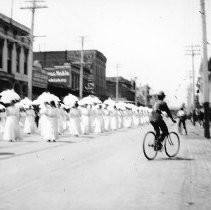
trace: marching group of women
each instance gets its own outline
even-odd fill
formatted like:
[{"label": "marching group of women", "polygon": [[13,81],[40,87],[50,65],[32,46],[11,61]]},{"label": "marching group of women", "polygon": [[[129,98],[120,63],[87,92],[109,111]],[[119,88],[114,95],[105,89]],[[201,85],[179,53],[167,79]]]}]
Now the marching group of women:
[{"label": "marching group of women", "polygon": [[116,103],[110,99],[107,100],[102,103],[96,96],[89,96],[79,101],[76,97],[70,94],[61,102],[59,98],[49,93],[45,93],[36,100],[32,102],[27,98],[20,100],[16,95],[10,94],[14,97],[9,97],[9,100],[7,94],[0,93],[1,98],[0,111],[0,131],[3,140],[12,141],[22,140],[24,134],[32,134],[39,133],[44,141],[56,141],[60,135],[65,134],[65,133],[74,136],[93,134],[97,134],[105,132],[114,131],[118,129],[125,128],[137,127],[149,122],[149,117],[150,109],[145,107],[138,107],[132,104],[121,103]]}]

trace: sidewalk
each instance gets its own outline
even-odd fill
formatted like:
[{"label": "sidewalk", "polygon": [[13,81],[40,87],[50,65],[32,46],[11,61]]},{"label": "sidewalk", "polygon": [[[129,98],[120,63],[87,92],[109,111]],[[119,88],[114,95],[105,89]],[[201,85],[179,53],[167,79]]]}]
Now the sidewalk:
[{"label": "sidewalk", "polygon": [[188,131],[188,136],[180,135],[181,141],[181,154],[185,157],[177,156],[182,159],[188,160],[188,164],[186,166],[185,180],[183,185],[184,195],[183,201],[192,209],[211,209],[211,199],[210,201],[211,195],[211,139],[207,139],[203,136],[205,131],[198,125],[194,126],[188,123],[187,129]]}]

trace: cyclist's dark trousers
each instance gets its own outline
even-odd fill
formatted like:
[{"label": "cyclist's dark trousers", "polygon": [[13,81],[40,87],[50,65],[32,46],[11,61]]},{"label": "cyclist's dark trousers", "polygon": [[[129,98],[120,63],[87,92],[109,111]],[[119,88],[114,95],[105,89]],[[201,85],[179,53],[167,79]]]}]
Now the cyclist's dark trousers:
[{"label": "cyclist's dark trousers", "polygon": [[[162,142],[164,139],[167,134],[168,136],[168,129],[163,119],[162,119],[158,121],[150,121],[150,122],[154,128],[156,134],[156,138],[160,141]],[[161,136],[160,134],[160,129],[162,132]]]},{"label": "cyclist's dark trousers", "polygon": [[178,124],[179,128],[181,128],[181,124],[182,124],[186,134],[187,136],[187,132],[185,120],[184,118],[179,118],[179,120]]}]

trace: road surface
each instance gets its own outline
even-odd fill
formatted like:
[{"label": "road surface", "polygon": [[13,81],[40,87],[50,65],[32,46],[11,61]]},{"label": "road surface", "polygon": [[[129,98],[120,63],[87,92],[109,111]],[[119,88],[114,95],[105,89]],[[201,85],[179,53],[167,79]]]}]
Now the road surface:
[{"label": "road surface", "polygon": [[57,143],[44,143],[38,135],[27,137],[21,142],[8,142],[0,141],[0,209],[36,210],[49,209],[53,210],[68,209],[81,210],[85,209],[90,210],[107,210],[160,209],[164,210],[185,209],[211,209],[211,142],[200,137],[197,129],[192,131],[188,137],[181,136],[181,150],[176,159],[168,159],[164,153],[160,153],[155,161],[149,161],[145,159],[142,150],[142,145],[143,135],[152,127],[148,126],[134,129],[124,129],[111,133],[78,137],[71,137],[67,135],[61,136]]}]

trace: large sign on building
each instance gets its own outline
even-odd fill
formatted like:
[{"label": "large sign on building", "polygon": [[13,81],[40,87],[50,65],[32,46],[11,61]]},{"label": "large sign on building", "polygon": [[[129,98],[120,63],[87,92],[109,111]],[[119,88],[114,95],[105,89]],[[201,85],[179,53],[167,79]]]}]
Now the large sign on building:
[{"label": "large sign on building", "polygon": [[53,68],[48,68],[47,70],[48,78],[48,82],[51,83],[57,84],[60,85],[69,86],[70,88],[71,80],[71,66],[69,65],[65,65],[63,66],[56,66]]},{"label": "large sign on building", "polygon": [[48,76],[46,72],[46,70],[40,69],[39,70],[37,69],[35,70],[33,70],[33,86],[46,89],[47,88],[48,80]]}]

